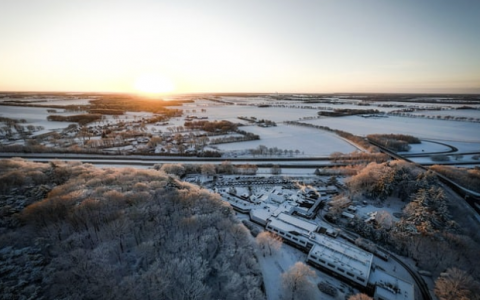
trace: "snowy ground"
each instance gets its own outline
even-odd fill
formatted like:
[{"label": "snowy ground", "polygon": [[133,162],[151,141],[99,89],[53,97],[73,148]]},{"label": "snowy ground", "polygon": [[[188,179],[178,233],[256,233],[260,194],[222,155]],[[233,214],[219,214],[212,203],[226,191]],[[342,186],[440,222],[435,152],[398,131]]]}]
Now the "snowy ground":
[{"label": "snowy ground", "polygon": [[318,125],[327,126],[333,129],[340,129],[358,135],[363,136],[376,133],[381,134],[386,134],[395,133],[411,135],[421,139],[440,140],[452,140],[464,142],[473,142],[480,143],[480,124],[467,122],[413,118],[399,117],[391,116],[387,118],[363,118],[359,116],[347,116],[349,117],[327,118],[304,121],[307,123]]},{"label": "snowy ground", "polygon": [[[279,252],[272,255],[264,257],[261,253],[257,255],[262,271],[267,297],[268,300],[274,300],[281,299],[282,292],[281,287],[281,274],[288,270],[297,262],[305,262],[308,255],[287,244],[283,244]],[[316,285],[321,281],[325,281],[340,289],[344,290],[346,293],[350,290],[344,283],[335,278],[331,277],[320,271],[312,267],[309,267],[315,271],[316,277],[311,281]],[[338,295],[336,298],[321,292],[318,288],[315,288],[315,299],[329,300],[340,299]]]},{"label": "snowy ground", "polygon": [[384,211],[389,213],[393,217],[393,221],[399,221],[399,218],[392,215],[395,213],[401,213],[406,203],[402,202],[398,199],[393,197],[388,197],[383,203],[375,202],[374,204],[367,200],[368,205],[361,204],[356,206],[358,210],[357,211],[356,215],[362,218],[369,218],[372,213],[376,212],[380,212]]},{"label": "snowy ground", "polygon": [[480,110],[464,109],[452,109],[448,110],[441,110],[425,111],[421,111],[413,112],[412,114],[418,115],[433,116],[448,116],[459,117],[476,118],[480,118]]},{"label": "snowy ground", "polygon": [[[297,120],[304,117],[316,117],[318,110],[314,109],[301,109],[278,107],[274,107],[258,108],[257,106],[235,105],[222,105],[224,106],[215,105],[205,107],[201,106],[195,107],[190,106],[172,107],[184,110],[184,115],[208,116],[209,120],[227,120],[236,123],[243,123],[248,124],[248,122],[243,120],[238,119],[238,117],[255,117],[260,120],[261,119],[270,120],[276,122],[282,122],[288,120]],[[207,110],[204,113],[200,112],[202,108]],[[196,109],[196,113],[191,112],[192,109]],[[185,111],[190,109],[190,113]]]},{"label": "snowy ground", "polygon": [[459,149],[459,152],[471,153],[472,152],[480,152],[480,143],[479,141],[475,142],[476,141],[470,142],[454,140],[462,137],[456,137],[451,137],[451,139],[436,139],[437,141],[450,145]]},{"label": "snowy ground", "polygon": [[411,149],[407,152],[398,152],[401,154],[416,154],[427,153],[444,152],[449,151],[452,149],[444,145],[427,141],[422,141],[421,144],[410,144]]},{"label": "snowy ground", "polygon": [[63,109],[57,109],[57,113],[48,113],[47,108],[29,107],[7,106],[0,106],[0,116],[12,119],[24,119],[28,122],[19,124],[25,126],[31,125],[38,126],[43,126],[44,130],[39,131],[35,132],[35,136],[36,135],[52,131],[53,130],[58,130],[63,129],[67,127],[71,124],[75,124],[77,123],[63,122],[52,122],[47,120],[48,115],[52,114],[65,116],[78,114],[79,113],[63,112]]},{"label": "snowy ground", "polygon": [[[298,193],[302,187],[324,189],[324,183],[328,180],[327,176],[314,176],[305,174],[301,176],[270,176],[274,179],[287,179],[291,181],[300,181],[305,184],[296,187],[286,188],[284,184],[275,185],[245,185],[241,186],[235,185],[235,191],[237,195],[251,195],[251,198],[263,201],[259,204],[253,204],[227,194],[228,186],[222,185],[217,190],[224,200],[239,205],[244,202],[249,205],[244,205],[256,210],[256,216],[267,216],[277,210],[288,211],[289,206],[296,203],[287,199],[301,199]],[[281,274],[289,270],[296,262],[306,262],[307,254],[302,251],[287,244],[283,243],[279,251],[269,256],[257,251],[257,255],[261,268],[268,300],[281,299]],[[357,206],[358,210],[356,214],[363,218],[368,218],[372,212],[378,212],[385,211],[391,214],[394,222],[399,219],[393,215],[401,212],[405,203],[391,196],[382,203],[369,201],[363,205],[363,198],[357,199]],[[346,295],[359,293],[359,291],[352,288],[345,283],[311,266],[309,267],[316,272],[312,282],[316,285],[320,282],[327,282],[338,289],[338,297],[332,297],[315,288],[314,292],[317,299],[343,299]],[[373,262],[374,268],[382,270],[407,282],[414,282],[406,270],[394,260],[384,261],[374,256]],[[222,182],[243,182],[249,177],[252,181],[252,176],[227,175],[222,177]],[[310,221],[327,228],[335,229],[336,225],[327,224],[321,216],[322,211],[317,218]],[[203,175],[190,178],[195,180],[205,182],[208,188],[212,182],[207,182]],[[237,217],[241,220],[250,220],[250,215],[237,212]],[[263,231],[265,227],[252,223],[258,230]],[[261,176],[257,176],[258,181],[266,180]],[[329,200],[329,196],[323,195],[322,199]],[[281,195],[271,198],[266,195]],[[282,202],[277,200],[283,198],[288,198]],[[336,238],[346,242],[342,237]]]},{"label": "snowy ground", "polygon": [[89,101],[94,99],[77,99],[67,100],[63,100],[56,98],[54,99],[45,99],[45,101],[43,102],[36,102],[35,105],[49,106],[50,105],[88,105],[90,104]]},{"label": "snowy ground", "polygon": [[[303,103],[299,101],[274,101],[270,98],[258,97],[254,98],[232,97],[224,97],[220,100],[229,101],[235,105],[228,105],[203,99],[176,108],[182,109],[185,115],[194,115],[200,117],[207,117],[209,121],[218,120],[228,120],[232,122],[246,124],[240,129],[259,135],[261,140],[212,145],[213,149],[223,152],[226,160],[232,157],[242,157],[246,159],[253,157],[249,151],[261,145],[288,151],[281,157],[325,157],[336,151],[346,153],[357,150],[354,146],[333,133],[316,129],[283,124],[283,121],[296,120],[342,130],[362,136],[374,133],[399,133],[408,134],[424,139],[420,145],[411,145],[412,149],[405,154],[431,153],[449,151],[450,147],[434,142],[439,142],[459,148],[458,153],[480,152],[480,123],[474,123],[431,119],[398,117],[378,118],[363,118],[359,116],[317,118],[318,109],[335,108],[392,110],[392,108],[380,108],[376,105],[366,106],[357,106],[358,100],[349,100],[347,104],[323,103]],[[35,135],[65,128],[72,123],[47,121],[47,108],[6,106],[1,106],[0,115],[17,119],[27,119],[26,125],[43,126],[44,130],[35,132]],[[121,116],[106,116],[104,120],[92,123],[93,126],[102,126],[122,121],[133,121],[153,116],[150,112],[128,112]],[[147,124],[147,132],[155,135],[159,132],[169,132],[170,127],[183,126],[185,122],[185,117],[172,118],[166,125]],[[260,127],[239,119],[238,116],[276,121],[277,127]],[[67,100],[62,101],[56,98],[42,103],[67,104],[85,104],[89,99]],[[429,112],[434,113],[478,114],[478,110],[444,110]],[[447,107],[443,104],[403,103],[405,105],[416,107]],[[463,158],[451,157],[450,161],[467,162],[476,163],[471,159],[471,155],[464,155]],[[412,158],[415,162],[433,163],[429,157]],[[271,104],[276,106],[272,107],[258,108],[257,104]],[[65,113],[61,108],[54,114],[69,115],[77,113]],[[284,168],[283,172],[294,172]],[[265,174],[271,170],[259,171]],[[288,107],[276,107],[278,105]]]},{"label": "snowy ground", "polygon": [[473,165],[479,162],[478,158],[476,160],[471,157],[474,155],[463,155],[463,157],[456,157],[455,154],[451,155],[444,154],[448,156],[449,160],[445,162],[432,160],[431,157],[416,157],[410,158],[412,161],[417,163],[424,164],[440,164],[445,163],[452,164],[452,165],[459,164],[456,166],[461,167],[468,168],[470,163]]},{"label": "snowy ground", "polygon": [[[296,120],[342,130],[361,136],[377,133],[400,133],[412,135],[420,138],[443,142],[458,148],[460,152],[480,151],[480,124],[467,122],[403,117],[373,118],[363,118],[359,116],[337,117],[339,118],[328,117],[316,118],[318,109],[307,109],[276,107],[260,108],[253,106],[231,105],[223,105],[205,100],[200,100],[201,102],[178,108],[198,111],[202,108],[207,109],[206,113],[197,113],[197,115],[208,115],[210,120],[219,120],[224,119],[234,122],[245,122],[238,119],[237,116],[243,116],[270,119],[278,123],[289,120]],[[332,143],[332,139],[311,131],[297,127],[292,131],[248,126],[243,129],[260,135],[262,140],[257,142],[248,142],[225,144],[219,148],[223,150],[234,150],[254,148],[261,144],[271,147],[275,146],[282,149],[291,149],[292,145],[306,149],[305,154],[335,152],[330,150],[339,146],[339,141]],[[290,101],[271,102],[285,105],[308,106],[319,108],[328,107],[334,109],[342,108],[355,109],[376,109],[386,112],[398,109],[373,106],[357,106],[353,100],[350,104],[316,103],[308,104]],[[437,144],[424,142],[420,145],[412,145],[411,153],[431,152],[448,151],[450,148]],[[418,114],[452,114],[460,116],[467,116],[480,117],[480,110],[444,110],[440,111],[422,111]],[[448,104],[404,103],[400,102],[396,104],[414,107],[457,107],[462,105]],[[266,101],[241,98],[236,99],[232,97],[227,100],[238,103],[262,103]],[[344,152],[352,152],[341,145],[336,151]],[[309,117],[314,119],[302,120]]]},{"label": "snowy ground", "polygon": [[331,133],[311,128],[285,125],[281,124],[277,126],[265,128],[254,126],[242,127],[242,129],[252,133],[260,135],[261,139],[254,141],[231,143],[216,145],[221,151],[237,151],[245,149],[255,149],[260,145],[264,145],[270,148],[276,147],[283,150],[299,150],[302,156],[327,156],[336,151],[347,153],[357,150],[355,147]]}]

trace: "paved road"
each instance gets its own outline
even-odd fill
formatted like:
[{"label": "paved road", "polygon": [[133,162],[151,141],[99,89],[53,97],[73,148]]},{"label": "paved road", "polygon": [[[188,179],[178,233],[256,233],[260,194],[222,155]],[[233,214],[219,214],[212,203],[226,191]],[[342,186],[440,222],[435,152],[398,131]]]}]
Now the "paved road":
[{"label": "paved road", "polygon": [[203,164],[207,163],[216,164],[220,164],[223,162],[228,161],[234,164],[254,164],[259,167],[271,167],[274,165],[278,165],[283,168],[317,168],[339,166],[344,164],[332,163],[329,157],[306,157],[264,158],[253,157],[251,158],[214,158],[192,157],[181,157],[175,156],[169,157],[161,156],[139,155],[112,155],[90,154],[32,153],[0,153],[0,158],[22,157],[22,158],[40,162],[53,160],[54,159],[70,161],[80,161],[87,163],[106,165],[128,165],[151,166],[155,164],[168,163],[180,163]]},{"label": "paved road", "polygon": [[411,269],[411,268],[395,255],[391,253],[389,253],[389,257],[394,260],[405,268],[412,277],[414,280],[416,285],[419,289],[422,296],[423,300],[432,300],[428,287],[423,279],[418,273]]},{"label": "paved road", "polygon": [[[438,177],[441,182],[448,186],[459,195],[468,202],[468,203],[476,212],[480,214],[480,193],[475,192],[465,188],[457,183],[442,175],[443,174],[436,173]],[[423,165],[412,161],[407,158],[392,151],[374,142],[368,141],[373,145],[379,148],[383,152],[387,154],[393,158],[393,159],[404,160],[414,164],[419,167],[425,170],[431,170]]]}]

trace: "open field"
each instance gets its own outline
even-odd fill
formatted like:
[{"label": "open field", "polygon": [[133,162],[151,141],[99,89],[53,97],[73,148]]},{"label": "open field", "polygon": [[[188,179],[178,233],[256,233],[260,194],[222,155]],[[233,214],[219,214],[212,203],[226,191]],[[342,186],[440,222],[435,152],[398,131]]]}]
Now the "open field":
[{"label": "open field", "polygon": [[399,117],[377,118],[364,118],[357,116],[347,116],[349,117],[331,118],[322,118],[313,120],[303,121],[305,122],[317,125],[327,126],[333,129],[338,129],[362,136],[369,134],[378,133],[387,134],[394,133],[405,134],[415,136],[421,139],[444,140],[463,142],[471,142],[480,143],[480,124],[464,122],[439,120],[408,118]]},{"label": "open field", "polygon": [[221,151],[231,151],[240,152],[246,149],[252,149],[257,148],[260,144],[271,148],[276,147],[280,149],[291,150],[299,150],[302,156],[327,156],[336,151],[348,153],[358,149],[332,133],[319,131],[311,128],[306,128],[284,125],[282,124],[275,127],[264,128],[255,126],[250,126],[243,129],[261,136],[261,140],[244,142],[223,144],[218,147]]},{"label": "open field", "polygon": [[[102,131],[116,130],[109,137],[114,138],[131,130],[137,130],[137,135],[145,136],[144,143],[154,136],[162,137],[163,151],[177,153],[176,144],[169,148],[167,144],[177,134],[183,135],[185,143],[191,131],[183,129],[188,117],[209,122],[226,121],[239,125],[238,129],[259,136],[258,140],[236,141],[206,145],[206,149],[218,151],[227,158],[233,156],[253,156],[249,151],[260,146],[282,150],[282,156],[289,157],[329,156],[333,152],[347,153],[360,149],[332,132],[310,128],[283,124],[287,121],[297,121],[309,124],[324,126],[358,135],[400,133],[414,136],[427,141],[417,145],[413,145],[408,154],[442,152],[449,151],[450,147],[456,147],[460,153],[480,152],[480,123],[394,116],[382,117],[364,117],[357,115],[334,117],[318,117],[318,111],[333,112],[337,110],[378,110],[381,114],[400,109],[411,109],[415,115],[435,115],[476,118],[480,118],[480,110],[455,110],[466,103],[441,103],[441,97],[434,97],[431,104],[421,97],[415,102],[388,101],[364,101],[365,96],[342,98],[333,96],[316,99],[312,96],[280,97],[269,95],[232,96],[190,95],[182,106],[169,106],[169,109],[181,111],[183,115],[170,118],[165,122],[145,123],[145,121],[158,115],[152,112],[128,111],[119,116],[105,115],[99,120],[87,125],[91,133],[87,140],[101,140]],[[14,99],[17,103],[25,103],[42,107],[1,106],[1,115],[14,119],[26,119],[26,125],[43,126],[43,130],[35,132],[32,137],[53,130],[60,131],[73,123],[47,121],[48,105],[87,105],[89,99],[99,99],[100,95],[90,96],[86,95],[49,97],[45,95],[39,98],[29,95],[24,98]],[[143,144],[133,145],[123,142],[117,147],[109,148],[110,151],[133,153],[145,148]],[[211,135],[210,139],[242,138],[242,134],[235,132]],[[69,145],[73,142],[81,146],[85,139],[80,137],[69,135]],[[56,115],[66,116],[75,114],[56,107]],[[262,126],[261,120],[274,122],[276,126]],[[24,139],[9,139],[8,144],[15,143],[22,144]],[[172,99],[177,103],[183,97],[177,96]],[[193,142],[183,148],[190,149]],[[2,101],[14,101],[4,97]],[[203,133],[195,130],[195,136]],[[468,103],[475,108],[480,105]],[[118,124],[125,124],[121,129]],[[443,145],[434,142],[448,144]]]}]

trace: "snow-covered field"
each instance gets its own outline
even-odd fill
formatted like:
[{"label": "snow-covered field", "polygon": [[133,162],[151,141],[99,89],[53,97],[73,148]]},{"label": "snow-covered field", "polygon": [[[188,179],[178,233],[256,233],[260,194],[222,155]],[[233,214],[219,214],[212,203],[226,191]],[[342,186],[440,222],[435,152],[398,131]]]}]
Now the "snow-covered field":
[{"label": "snow-covered field", "polygon": [[411,149],[407,152],[402,152],[400,153],[407,154],[416,154],[425,153],[444,152],[449,151],[452,149],[443,144],[440,144],[428,141],[422,141],[421,144],[410,144]]},{"label": "snow-covered field", "polygon": [[36,132],[35,134],[39,134],[48,132],[54,130],[61,129],[65,128],[74,123],[64,122],[52,122],[47,120],[48,115],[52,114],[65,116],[79,114],[77,113],[66,113],[61,109],[57,109],[57,113],[48,113],[47,108],[29,107],[7,106],[0,106],[0,116],[12,119],[24,119],[28,122],[20,125],[26,125],[43,126],[44,130]]},{"label": "snow-covered field", "polygon": [[39,105],[47,106],[52,105],[88,105],[90,100],[93,100],[91,99],[82,99],[68,100],[50,99],[46,99],[45,102],[37,102],[34,104]]},{"label": "snow-covered field", "polygon": [[265,128],[254,126],[242,127],[242,129],[252,133],[260,135],[261,139],[254,141],[231,143],[217,145],[220,150],[225,151],[239,151],[245,149],[252,149],[256,148],[260,145],[264,145],[270,148],[276,147],[283,150],[299,150],[302,156],[327,156],[336,151],[347,153],[357,150],[355,147],[331,133],[311,128],[307,128],[280,124],[279,126]]},{"label": "snow-covered field", "polygon": [[458,110],[456,109],[452,109],[450,110],[441,110],[435,111],[437,110],[429,111],[421,111],[413,112],[412,114],[418,115],[433,116],[448,116],[459,117],[476,118],[480,118],[480,110],[476,110],[468,109],[470,110],[462,109]]},{"label": "snow-covered field", "polygon": [[[233,103],[230,105],[201,98],[192,103],[188,103],[183,106],[175,107],[183,110],[184,116],[189,115],[208,118],[208,121],[226,120],[247,125],[239,129],[259,135],[261,140],[214,145],[216,148],[227,153],[244,153],[261,145],[271,148],[293,151],[295,156],[327,156],[334,152],[348,153],[357,150],[354,146],[334,134],[320,130],[295,126],[287,126],[282,122],[295,120],[342,130],[361,136],[376,133],[401,133],[415,136],[427,140],[438,141],[458,148],[460,152],[480,152],[480,123],[404,117],[372,118],[363,118],[359,116],[337,117],[317,117],[318,109],[327,107],[333,109],[345,108],[352,109],[376,109],[387,112],[399,108],[383,108],[376,105],[358,106],[359,100],[338,100],[346,103],[304,103],[300,101],[276,101],[269,97],[258,96],[253,98],[237,97],[219,97],[218,100]],[[48,114],[47,108],[30,107],[0,106],[0,115],[11,118],[28,120],[26,125],[42,126],[46,129],[36,134],[64,128],[72,123],[46,121]],[[124,115],[117,117],[107,116],[105,120],[92,124],[97,125],[112,124],[120,120],[130,121],[144,117],[150,117],[152,113],[140,112],[128,112]],[[419,145],[412,145],[412,150],[408,153],[439,152],[450,150],[446,146],[425,141]],[[448,115],[453,113],[459,116],[480,117],[480,110],[440,110],[416,112],[417,114]],[[185,122],[185,117],[178,117],[170,120],[167,125],[148,124],[147,128],[150,133],[168,132],[168,127],[183,126]],[[276,127],[259,127],[237,118],[242,117],[270,120],[277,123]],[[63,100],[55,98],[46,100],[40,104],[87,104],[89,99]],[[454,107],[461,105],[448,104],[404,103],[400,102],[396,104],[421,107],[444,106]],[[259,108],[257,104],[269,104],[274,106]],[[65,113],[58,109],[56,114],[65,115],[76,113]]]},{"label": "snow-covered field", "polygon": [[[202,108],[206,109],[207,113],[196,113],[200,116],[205,115],[211,120],[228,120],[234,122],[247,123],[237,118],[239,116],[255,117],[259,119],[267,119],[277,122],[277,129],[249,126],[242,129],[261,135],[261,141],[224,144],[218,148],[225,151],[233,150],[250,149],[262,145],[284,149],[298,149],[306,155],[323,155],[338,151],[346,153],[354,150],[336,137],[319,133],[322,131],[296,127],[290,130],[278,123],[288,120],[300,120],[306,123],[327,126],[333,129],[338,129],[362,136],[377,133],[399,133],[411,135],[424,139],[443,142],[458,148],[460,152],[480,151],[480,124],[467,122],[416,118],[397,117],[379,118],[363,118],[359,116],[337,117],[325,117],[317,118],[318,109],[309,109],[278,107],[259,108],[255,106],[235,105],[222,105],[206,100],[200,100],[194,104],[178,108],[190,111],[195,108],[198,112]],[[320,107],[359,109],[377,109],[384,112],[392,111],[399,108],[383,108],[376,105],[366,106],[357,106],[354,101],[349,104],[315,103],[305,103],[289,101],[278,101],[284,105]],[[439,144],[424,142],[420,145],[412,145],[411,153],[434,152],[448,151],[450,148]],[[443,111],[422,111],[417,114],[454,114],[459,116],[480,117],[480,110],[445,110]],[[442,107],[446,104],[406,103],[398,102],[401,104],[416,107]],[[262,99],[250,100],[230,98],[231,103],[260,103]],[[451,107],[462,106],[454,104],[447,104]],[[303,118],[310,118],[308,121]]]},{"label": "snow-covered field", "polygon": [[[304,117],[316,117],[318,110],[314,109],[303,109],[279,107],[270,107],[260,108],[256,106],[248,105],[221,105],[215,104],[211,106],[192,106],[192,105],[177,107],[172,107],[184,110],[184,114],[187,115],[207,116],[210,121],[215,120],[226,120],[237,123],[243,123],[248,124],[248,122],[238,119],[238,117],[255,117],[260,120],[261,119],[270,120],[276,122],[280,122],[290,120],[297,120]],[[204,113],[200,112],[202,108],[207,110]],[[196,113],[191,111],[194,110],[198,111]],[[186,112],[187,109],[191,112]]]},{"label": "snow-covered field", "polygon": [[[416,118],[395,117],[381,118],[364,118],[357,116],[347,116],[349,117],[331,118],[324,118],[304,121],[304,122],[329,127],[333,129],[338,129],[352,133],[361,136],[378,133],[379,134],[387,134],[394,133],[411,135],[419,138],[437,141],[444,141],[448,144],[454,144],[459,146],[466,145],[471,149],[480,148],[480,124],[476,123]],[[467,151],[460,147],[456,147],[461,151]]]}]

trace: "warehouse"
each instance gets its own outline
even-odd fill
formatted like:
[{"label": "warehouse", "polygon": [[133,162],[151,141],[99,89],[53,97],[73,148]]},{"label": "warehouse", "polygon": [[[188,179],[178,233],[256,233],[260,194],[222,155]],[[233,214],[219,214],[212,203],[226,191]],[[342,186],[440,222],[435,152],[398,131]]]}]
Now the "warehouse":
[{"label": "warehouse", "polygon": [[308,262],[323,269],[327,269],[342,277],[363,287],[367,286],[373,259],[373,254],[367,252],[357,247],[326,236],[316,234],[314,245],[308,255],[307,262]]}]

